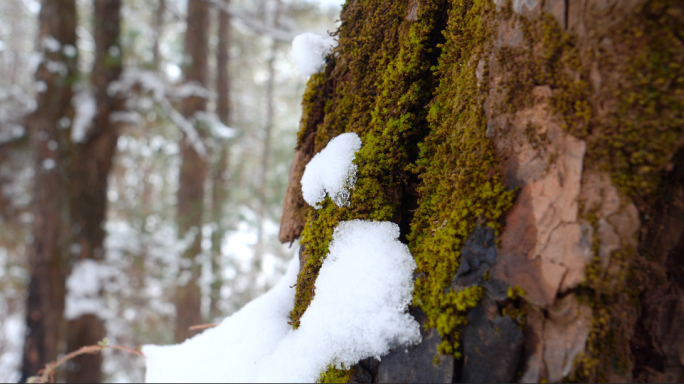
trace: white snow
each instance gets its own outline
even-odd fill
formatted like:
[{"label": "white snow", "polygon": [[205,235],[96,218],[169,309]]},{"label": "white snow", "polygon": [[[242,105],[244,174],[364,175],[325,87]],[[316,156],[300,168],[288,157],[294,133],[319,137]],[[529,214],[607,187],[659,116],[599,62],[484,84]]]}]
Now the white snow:
[{"label": "white snow", "polygon": [[297,273],[299,268],[297,256],[291,261],[287,273],[274,288],[213,328],[181,344],[173,346],[143,346],[147,366],[146,382],[315,382],[329,364],[351,366],[363,358],[380,357],[394,348],[407,346],[420,341],[419,325],[407,312],[413,290],[412,275],[415,268],[415,263],[407,247],[398,241],[399,227],[392,223],[355,220],[340,223],[333,236],[328,257],[321,268],[316,284],[315,298],[301,320],[300,327],[294,332],[287,323],[293,306]]},{"label": "white snow", "polygon": [[216,113],[203,111],[199,111],[194,114],[193,118],[194,122],[199,122],[203,124],[208,127],[212,137],[217,139],[226,140],[234,138],[237,134],[235,129],[229,127],[222,123],[220,119]]},{"label": "white snow", "polygon": [[353,162],[356,153],[361,147],[362,143],[357,134],[352,132],[342,134],[331,140],[321,152],[315,155],[307,165],[301,181],[304,200],[310,205],[317,209],[321,208],[320,204],[325,198],[326,192],[339,208],[349,204],[348,200],[350,194],[349,189],[355,184],[357,167]]},{"label": "white snow", "polygon": [[71,274],[66,280],[67,293],[65,301],[65,308],[64,317],[68,320],[76,319],[84,315],[91,314],[96,315],[103,319],[110,318],[111,314],[107,307],[104,299],[100,294],[105,288],[105,283],[115,275],[115,270],[111,267],[93,260],[82,260],[75,264]]},{"label": "white snow", "polygon": [[87,133],[97,113],[97,103],[93,94],[89,91],[81,91],[75,95],[72,103],[75,109],[75,115],[72,126],[71,137],[72,142],[78,143],[82,143],[85,141]]},{"label": "white snow", "polygon": [[61,48],[61,43],[51,35],[46,35],[42,40],[42,44],[44,49],[51,52],[58,52]]},{"label": "white snow", "polygon": [[325,57],[330,53],[337,43],[334,38],[311,33],[304,33],[295,37],[292,43],[292,54],[301,74],[308,77],[322,70],[325,64]]},{"label": "white snow", "polygon": [[[21,312],[17,313],[13,313],[6,317],[4,322],[0,322],[0,382],[19,382],[22,359],[22,351],[24,342],[25,328],[25,323]],[[9,308],[3,307],[4,311]]]}]

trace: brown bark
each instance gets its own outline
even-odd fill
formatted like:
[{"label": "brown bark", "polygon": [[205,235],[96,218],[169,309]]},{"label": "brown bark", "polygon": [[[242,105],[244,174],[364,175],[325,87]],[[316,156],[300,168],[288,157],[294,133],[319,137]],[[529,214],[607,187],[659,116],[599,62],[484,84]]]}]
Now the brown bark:
[{"label": "brown bark", "polygon": [[[212,209],[214,228],[212,235],[212,268],[213,278],[210,296],[211,301],[210,308],[210,316],[212,320],[221,314],[218,306],[220,299],[220,293],[223,282],[221,264],[221,243],[226,231],[225,227],[222,223],[223,213],[223,208],[228,199],[228,194],[230,183],[228,171],[229,151],[228,145],[218,141],[215,147],[216,161],[213,172]],[[218,95],[217,106],[217,114],[222,123],[229,126],[231,122],[230,88],[231,82],[229,69],[230,57],[229,52],[231,41],[230,28],[231,18],[228,13],[219,10],[218,44],[217,59],[218,74],[217,91]],[[230,0],[224,0],[225,8],[230,7]]]},{"label": "brown bark", "polygon": [[[177,316],[175,333],[176,341],[180,343],[192,335],[189,327],[202,323],[200,307],[201,293],[198,283],[202,266],[195,260],[201,253],[201,232],[204,201],[204,184],[206,179],[207,167],[203,155],[198,153],[188,140],[184,139],[181,143],[182,162],[179,179],[178,204],[177,218],[180,238],[183,239],[191,230],[194,234],[194,240],[182,257],[178,286],[176,290],[176,310]],[[204,87],[208,85],[209,4],[202,0],[189,0],[188,5],[187,30],[185,40],[185,50],[188,62],[184,68],[185,82],[195,82]],[[183,101],[183,112],[186,117],[192,117],[196,112],[206,110],[206,99],[192,95]]]},{"label": "brown bark", "polygon": [[[258,202],[259,206],[257,214],[258,218],[258,231],[257,242],[253,262],[252,271],[261,271],[261,261],[265,247],[263,235],[268,203],[267,200],[267,181],[269,162],[270,164],[272,134],[275,115],[274,102],[275,104],[275,82],[276,74],[275,63],[279,42],[274,38],[271,43],[270,54],[268,62],[268,67],[269,77],[267,82],[266,97],[266,121],[264,129],[264,136],[261,159],[261,166],[259,183],[258,188]],[[282,2],[279,0],[274,0],[276,4],[272,21],[273,27],[277,29],[282,10]]]},{"label": "brown bark", "polygon": [[[97,106],[97,113],[82,143],[74,144],[72,155],[72,180],[71,201],[72,227],[74,231],[74,243],[79,245],[78,260],[90,259],[99,261],[104,259],[104,245],[105,232],[103,224],[106,216],[108,178],[112,165],[119,133],[119,125],[111,120],[111,114],[123,109],[123,100],[120,96],[111,97],[107,91],[110,84],[119,78],[122,71],[121,49],[119,44],[121,0],[94,0],[94,4],[96,53],[91,79]],[[95,345],[106,336],[104,321],[95,314],[89,314],[69,321],[67,335],[67,350],[72,351],[84,346]],[[102,354],[84,355],[75,358],[67,371],[66,378],[68,382],[100,382],[102,377],[101,369]]]},{"label": "brown bark", "polygon": [[155,16],[155,37],[153,47],[153,55],[155,68],[159,69],[161,62],[161,55],[159,50],[159,46],[161,39],[163,23],[164,19],[164,15],[166,11],[166,0],[159,0],[159,4],[156,11]]},{"label": "brown bark", "polygon": [[[22,380],[35,374],[58,356],[60,344],[64,339],[63,315],[65,283],[69,242],[68,203],[68,174],[65,162],[69,147],[69,129],[60,129],[60,119],[64,127],[66,119],[73,119],[72,100],[72,83],[77,71],[77,58],[68,57],[60,50],[54,52],[43,47],[44,58],[36,74],[36,80],[45,82],[48,90],[38,95],[36,112],[29,118],[29,127],[35,159],[33,242],[28,252],[28,256],[31,280],[28,287],[27,312],[27,332],[23,355]],[[76,9],[75,0],[43,0],[39,18],[40,23],[39,44],[50,36],[62,45],[76,45]],[[62,71],[50,71],[47,66],[49,62],[58,63]]]}]

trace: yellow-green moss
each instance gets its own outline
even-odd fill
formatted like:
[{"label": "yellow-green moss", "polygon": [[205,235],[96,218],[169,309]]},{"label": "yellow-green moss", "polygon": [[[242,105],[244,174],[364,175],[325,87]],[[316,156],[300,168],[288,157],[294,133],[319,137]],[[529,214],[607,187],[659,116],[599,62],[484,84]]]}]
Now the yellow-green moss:
[{"label": "yellow-green moss", "polygon": [[640,6],[631,18],[622,23],[611,37],[622,50],[616,53],[601,51],[602,65],[608,70],[618,71],[624,79],[611,90],[618,99],[617,109],[601,128],[599,134],[591,140],[589,149],[598,157],[606,160],[606,169],[610,170],[616,184],[625,195],[639,198],[653,194],[660,187],[661,173],[680,144],[684,129],[684,40],[680,34],[684,11],[684,3],[677,0],[651,0]]},{"label": "yellow-green moss", "polygon": [[[504,84],[506,95],[502,107],[512,113],[533,104],[532,87],[548,84],[553,93],[551,103],[552,111],[562,119],[565,129],[576,137],[586,140],[588,145],[586,162],[598,164],[601,169],[610,173],[615,184],[624,195],[639,199],[657,192],[660,182],[660,174],[679,144],[678,140],[684,129],[684,41],[676,33],[682,21],[683,4],[677,0],[651,0],[637,7],[633,14],[605,35],[605,39],[592,42],[592,49],[581,50],[576,36],[564,30],[550,14],[543,12],[533,20],[517,15],[512,15],[522,27],[525,44],[518,48],[503,47],[498,54],[499,63],[506,71],[517,74],[507,78]],[[606,100],[617,100],[617,105],[608,104],[608,113],[595,107]],[[591,65],[597,65],[596,70],[604,77],[591,83]]]},{"label": "yellow-green moss", "polygon": [[302,145],[307,131],[308,123],[314,112],[315,99],[323,93],[323,87],[325,84],[325,73],[318,73],[313,75],[312,75],[307,84],[306,90],[303,96],[302,107],[303,107],[302,116],[302,120],[300,124],[302,128],[298,131],[297,138],[297,144],[298,146]]},{"label": "yellow-green moss", "polygon": [[608,382],[610,372],[627,378],[632,370],[630,342],[635,320],[640,310],[639,295],[645,287],[645,271],[636,267],[636,250],[627,247],[611,254],[611,265],[604,269],[597,254],[587,269],[586,281],[581,286],[589,290],[580,293],[579,300],[587,300],[594,313],[585,351],[575,358],[573,372],[567,379],[571,382]]},{"label": "yellow-green moss", "polygon": [[315,279],[328,251],[328,246],[334,230],[341,221],[357,219],[384,221],[396,221],[400,203],[402,183],[407,177],[406,170],[412,158],[418,155],[417,143],[427,134],[426,109],[434,88],[434,79],[431,72],[439,53],[434,50],[441,39],[439,22],[442,18],[440,12],[445,4],[445,0],[427,1],[420,4],[417,22],[404,19],[408,11],[404,2],[378,1],[348,3],[343,10],[343,23],[339,32],[340,43],[331,76],[338,76],[337,87],[326,107],[324,122],[317,127],[316,150],[322,149],[328,141],[343,132],[355,131],[362,138],[363,146],[356,156],[357,182],[352,190],[348,207],[339,208],[327,198],[319,210],[311,209],[300,240],[304,263],[298,278],[295,306],[291,315],[293,326],[298,327],[299,320],[315,295]]},{"label": "yellow-green moss", "polygon": [[494,28],[494,6],[489,0],[451,0],[448,25],[444,33],[446,40],[436,72],[440,77],[440,84],[429,112],[430,134],[420,146],[420,157],[414,169],[420,173],[420,205],[414,216],[410,238],[410,248],[416,260],[419,277],[415,282],[414,303],[422,308],[429,319],[427,326],[436,327],[443,339],[439,352],[452,353],[459,358],[459,330],[466,322],[467,310],[477,305],[482,296],[482,287],[473,286],[459,292],[450,290],[449,285],[458,269],[462,247],[475,228],[476,223],[489,226],[498,231],[500,227],[499,219],[512,204],[515,192],[504,189],[498,169],[499,161],[492,143],[486,136],[486,121],[482,106],[486,95],[486,81],[479,85],[475,70],[481,57],[486,57],[490,38],[489,34]]},{"label": "yellow-green moss", "polygon": [[349,383],[351,377],[352,371],[351,369],[339,369],[332,365],[330,365],[326,371],[321,374],[317,382],[320,383]]}]

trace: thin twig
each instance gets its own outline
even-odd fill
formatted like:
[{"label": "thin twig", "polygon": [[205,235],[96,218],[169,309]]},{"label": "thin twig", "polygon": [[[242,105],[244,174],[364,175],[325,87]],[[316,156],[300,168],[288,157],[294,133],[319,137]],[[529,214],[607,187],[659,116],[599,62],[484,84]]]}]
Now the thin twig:
[{"label": "thin twig", "polygon": [[35,376],[28,378],[27,383],[50,383],[54,382],[54,375],[57,368],[74,358],[86,354],[91,354],[91,355],[99,353],[108,348],[110,349],[119,350],[128,353],[137,355],[141,357],[145,357],[143,353],[137,350],[127,347],[114,345],[112,346],[108,345],[107,338],[97,344],[99,345],[85,346],[79,349],[66,355],[57,361],[52,363],[48,363],[44,369],[38,372],[37,376]]},{"label": "thin twig", "polygon": [[215,323],[213,324],[209,324],[197,325],[189,327],[189,330],[192,331],[201,330],[215,327],[219,325],[219,323]]}]

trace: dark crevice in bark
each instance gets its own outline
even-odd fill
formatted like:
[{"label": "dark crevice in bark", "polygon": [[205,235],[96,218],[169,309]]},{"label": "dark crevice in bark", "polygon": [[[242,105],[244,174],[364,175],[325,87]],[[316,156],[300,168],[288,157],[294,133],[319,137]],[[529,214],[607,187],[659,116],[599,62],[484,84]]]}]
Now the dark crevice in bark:
[{"label": "dark crevice in bark", "polygon": [[671,162],[672,170],[663,177],[663,187],[655,205],[646,217],[648,230],[643,248],[651,268],[649,275],[649,288],[640,295],[641,313],[636,323],[633,336],[630,343],[634,364],[633,376],[635,381],[646,382],[684,381],[684,351],[681,347],[684,343],[684,149],[680,149]]}]

